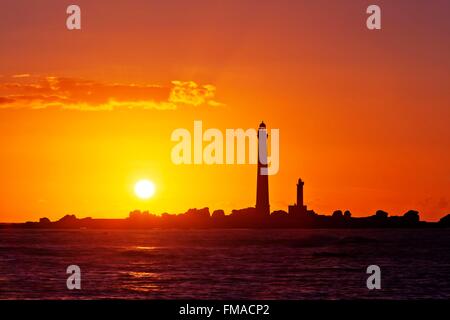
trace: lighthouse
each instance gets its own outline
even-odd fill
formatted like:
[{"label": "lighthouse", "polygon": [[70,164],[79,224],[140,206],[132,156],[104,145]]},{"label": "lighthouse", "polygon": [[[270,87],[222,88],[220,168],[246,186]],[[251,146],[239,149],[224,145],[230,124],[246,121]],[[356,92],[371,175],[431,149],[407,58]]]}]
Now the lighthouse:
[{"label": "lighthouse", "polygon": [[257,177],[256,207],[257,214],[261,216],[269,216],[270,214],[269,196],[268,183],[268,174],[267,170],[268,166],[267,155],[267,140],[268,138],[266,126],[264,122],[261,122],[258,129],[258,154]]},{"label": "lighthouse", "polygon": [[288,213],[291,215],[303,215],[307,214],[308,210],[306,205],[304,203],[304,199],[303,192],[304,184],[303,180],[299,178],[298,180],[297,187],[297,203],[293,205],[289,205],[288,208]]},{"label": "lighthouse", "polygon": [[303,190],[304,182],[299,177],[297,185],[297,206],[303,209],[304,207],[303,194]]}]

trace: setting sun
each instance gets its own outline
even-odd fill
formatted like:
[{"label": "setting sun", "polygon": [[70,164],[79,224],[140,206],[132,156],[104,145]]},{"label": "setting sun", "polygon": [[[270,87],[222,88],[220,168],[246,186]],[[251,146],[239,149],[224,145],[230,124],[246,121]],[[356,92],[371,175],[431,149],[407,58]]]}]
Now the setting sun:
[{"label": "setting sun", "polygon": [[135,193],[138,197],[142,199],[146,199],[150,198],[154,195],[155,191],[155,186],[153,182],[148,180],[139,180],[135,185],[134,189]]}]

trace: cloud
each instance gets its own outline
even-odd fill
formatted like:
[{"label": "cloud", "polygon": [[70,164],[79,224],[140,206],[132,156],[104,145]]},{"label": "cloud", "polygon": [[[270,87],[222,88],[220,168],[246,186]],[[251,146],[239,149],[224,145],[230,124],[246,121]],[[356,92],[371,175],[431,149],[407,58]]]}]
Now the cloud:
[{"label": "cloud", "polygon": [[213,106],[218,106],[222,104],[214,100],[216,88],[211,85],[205,85],[201,86],[192,81],[172,81],[173,87],[170,94],[169,101],[173,103],[179,103],[196,106],[206,104]]},{"label": "cloud", "polygon": [[167,86],[148,84],[103,83],[86,80],[51,76],[43,77],[37,77],[26,74],[12,76],[13,80],[0,82],[0,109],[46,109],[50,108],[89,111],[100,111],[122,109],[141,109],[174,110],[181,106],[222,106],[223,104],[215,100],[216,88],[212,85],[201,85],[193,81],[173,81]]},{"label": "cloud", "polygon": [[27,78],[31,76],[30,74],[17,74],[15,75],[11,76],[14,78]]}]

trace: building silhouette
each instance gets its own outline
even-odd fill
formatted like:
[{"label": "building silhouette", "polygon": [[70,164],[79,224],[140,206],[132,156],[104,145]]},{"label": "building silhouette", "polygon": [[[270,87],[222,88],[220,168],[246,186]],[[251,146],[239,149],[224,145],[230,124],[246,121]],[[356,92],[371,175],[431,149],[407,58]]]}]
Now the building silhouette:
[{"label": "building silhouette", "polygon": [[269,216],[270,214],[269,194],[268,185],[268,178],[267,143],[267,138],[268,138],[266,126],[264,122],[261,122],[258,129],[258,155],[257,178],[256,207],[256,211],[258,215],[265,216]]}]

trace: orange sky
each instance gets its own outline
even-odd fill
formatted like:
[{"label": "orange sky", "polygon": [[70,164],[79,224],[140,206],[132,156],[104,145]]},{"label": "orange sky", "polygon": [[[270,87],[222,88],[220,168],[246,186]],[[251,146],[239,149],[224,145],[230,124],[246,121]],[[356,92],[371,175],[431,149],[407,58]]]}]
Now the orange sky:
[{"label": "orange sky", "polygon": [[[271,128],[280,128],[280,172],[269,178],[271,210],[284,209],[295,201],[295,183],[300,176],[305,182],[305,202],[311,209],[328,214],[337,209],[350,209],[354,216],[369,215],[379,208],[399,215],[410,209],[418,209],[425,220],[436,220],[450,212],[450,81],[448,1],[376,1],[382,8],[382,31],[368,31],[365,25],[366,1],[166,1],[75,1],[82,9],[82,31],[68,31],[65,27],[67,1],[19,1],[0,4],[0,173],[1,180],[0,221],[27,221],[46,216],[54,220],[69,212],[81,217],[125,217],[133,208],[156,212],[182,212],[191,207],[229,210],[255,205],[256,168],[251,165],[173,165],[169,154],[175,143],[169,140],[175,128],[192,128],[194,120],[202,120],[204,128],[256,128],[262,119]],[[155,197],[146,201],[137,199],[133,192],[133,183],[142,178],[153,180],[157,187]]]}]

